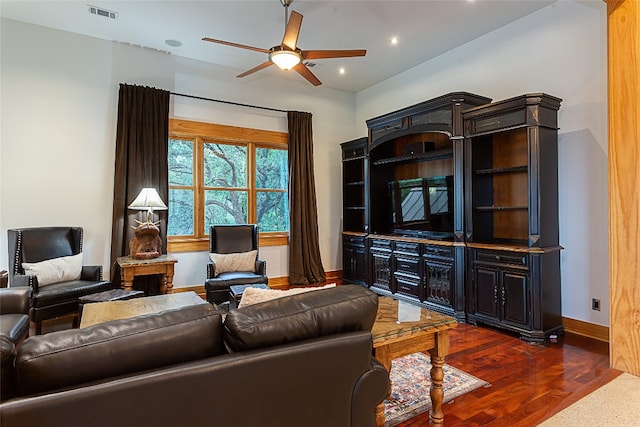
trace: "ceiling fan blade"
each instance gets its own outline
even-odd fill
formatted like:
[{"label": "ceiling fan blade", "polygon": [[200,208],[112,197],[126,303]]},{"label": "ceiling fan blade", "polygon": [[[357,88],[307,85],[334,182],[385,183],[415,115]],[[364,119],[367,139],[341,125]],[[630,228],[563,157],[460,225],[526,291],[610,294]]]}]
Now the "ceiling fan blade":
[{"label": "ceiling fan blade", "polygon": [[263,53],[270,53],[270,50],[251,46],[234,43],[205,37],[201,40],[235,47],[251,50]]},{"label": "ceiling fan blade", "polygon": [[320,80],[307,68],[307,66],[302,63],[298,63],[294,68],[295,72],[296,71],[312,84],[312,85],[317,86],[322,84]]},{"label": "ceiling fan blade", "polygon": [[331,58],[355,57],[362,56],[366,55],[366,49],[358,49],[356,50],[314,50],[302,51],[302,56],[304,60],[324,59]]},{"label": "ceiling fan blade", "polygon": [[239,78],[241,78],[256,72],[265,68],[272,65],[273,64],[271,61],[267,61],[263,63],[249,70],[248,70],[237,76]]},{"label": "ceiling fan blade", "polygon": [[302,22],[303,16],[297,12],[292,11],[290,15],[282,42],[282,45],[286,47],[291,50],[296,50],[296,46]]}]

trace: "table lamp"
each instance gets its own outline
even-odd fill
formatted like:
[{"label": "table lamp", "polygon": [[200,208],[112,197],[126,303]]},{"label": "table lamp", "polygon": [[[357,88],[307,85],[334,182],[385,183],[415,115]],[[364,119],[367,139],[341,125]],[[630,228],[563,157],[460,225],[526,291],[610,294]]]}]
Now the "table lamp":
[{"label": "table lamp", "polygon": [[150,220],[154,210],[167,210],[168,208],[161,199],[155,188],[143,188],[135,199],[128,207],[129,209],[142,210],[147,210],[147,214],[145,223],[150,224],[154,224]]},{"label": "table lamp", "polygon": [[162,248],[162,242],[159,236],[159,228],[151,219],[154,209],[159,210],[166,210],[168,209],[154,188],[143,188],[137,197],[128,207],[130,209],[143,210],[147,210],[146,222],[135,221],[139,224],[135,229],[135,236],[131,239],[129,244],[131,257],[137,259],[147,259],[160,257]]}]

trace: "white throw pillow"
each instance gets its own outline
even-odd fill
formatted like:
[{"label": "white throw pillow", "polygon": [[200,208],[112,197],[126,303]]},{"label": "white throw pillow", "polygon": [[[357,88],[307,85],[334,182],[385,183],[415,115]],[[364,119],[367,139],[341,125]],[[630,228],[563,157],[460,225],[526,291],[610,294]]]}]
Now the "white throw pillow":
[{"label": "white throw pillow", "polygon": [[255,271],[255,264],[257,257],[257,250],[253,250],[248,252],[223,254],[213,253],[208,254],[210,258],[215,264],[215,274],[218,275],[225,272],[242,271]]},{"label": "white throw pillow", "polygon": [[77,255],[62,257],[35,263],[21,263],[26,275],[34,275],[38,277],[38,286],[44,286],[55,283],[80,279],[82,268],[83,255],[82,252]]},{"label": "white throw pillow", "polygon": [[287,290],[266,289],[256,288],[248,288],[244,290],[238,308],[239,308],[253,304],[267,301],[287,296],[299,294],[306,292],[319,290],[336,287],[335,283],[318,287],[298,288],[294,288]]}]

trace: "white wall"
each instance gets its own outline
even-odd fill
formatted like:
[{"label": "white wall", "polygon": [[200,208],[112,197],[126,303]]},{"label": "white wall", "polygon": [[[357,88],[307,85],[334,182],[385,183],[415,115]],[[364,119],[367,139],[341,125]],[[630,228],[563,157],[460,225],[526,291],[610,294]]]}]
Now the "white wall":
[{"label": "white wall", "polygon": [[[102,264],[108,276],[110,245],[116,122],[119,83],[139,84],[161,88],[180,93],[289,110],[309,111],[313,114],[315,164],[319,223],[320,249],[325,269],[329,271],[341,269],[341,258],[338,253],[341,210],[340,142],[355,137],[354,115],[355,99],[353,94],[321,87],[315,88],[296,76],[289,79],[269,77],[268,72],[250,79],[236,80],[237,71],[134,46],[101,40],[2,19],[0,62],[1,87],[0,208],[0,269],[7,269],[7,228],[53,225],[79,225],[85,228],[85,262],[93,264]],[[171,96],[171,116],[286,132],[286,114]],[[174,281],[176,287],[198,285],[204,283],[207,254],[203,253],[174,253],[179,260]],[[259,256],[267,261],[267,272],[270,277],[288,276],[287,247],[263,247]]]},{"label": "white wall", "polygon": [[[606,4],[602,2],[584,2],[563,1],[554,4],[388,80],[357,94],[356,123],[364,135],[367,129],[364,120],[453,91],[467,91],[499,100],[533,92],[544,92],[564,99],[559,114],[559,196],[560,244],[565,248],[561,254],[563,316],[603,325],[609,323],[608,261],[607,129]],[[591,298],[600,298],[602,311],[591,311]]]}]

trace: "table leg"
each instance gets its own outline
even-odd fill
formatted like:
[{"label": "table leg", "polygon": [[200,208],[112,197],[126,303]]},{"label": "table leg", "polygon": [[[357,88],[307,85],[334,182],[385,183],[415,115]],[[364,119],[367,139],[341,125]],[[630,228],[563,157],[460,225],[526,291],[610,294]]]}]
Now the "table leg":
[{"label": "table leg", "polygon": [[172,293],[173,289],[173,274],[167,274],[166,277],[166,293]]},{"label": "table leg", "polygon": [[129,291],[133,290],[133,280],[134,276],[126,270],[123,269],[122,274],[122,281],[121,285],[124,289]]},{"label": "table leg", "polygon": [[430,425],[443,425],[443,419],[444,417],[442,407],[444,393],[442,385],[444,376],[443,367],[445,362],[443,357],[441,357],[431,354],[431,363],[432,367],[430,371],[431,386],[430,389],[430,396],[432,403],[432,408],[430,412]]},{"label": "table leg", "polygon": [[168,279],[166,274],[162,274],[161,276],[160,283],[160,290],[159,288],[160,294],[166,294],[167,292],[167,287]]},{"label": "table leg", "polygon": [[429,350],[432,368],[430,372],[431,384],[430,391],[430,395],[432,403],[432,408],[430,412],[430,425],[444,425],[444,416],[442,408],[444,393],[442,386],[444,377],[443,367],[445,362],[445,357],[448,353],[449,343],[448,331],[441,331],[436,333],[435,338],[435,347]]}]

